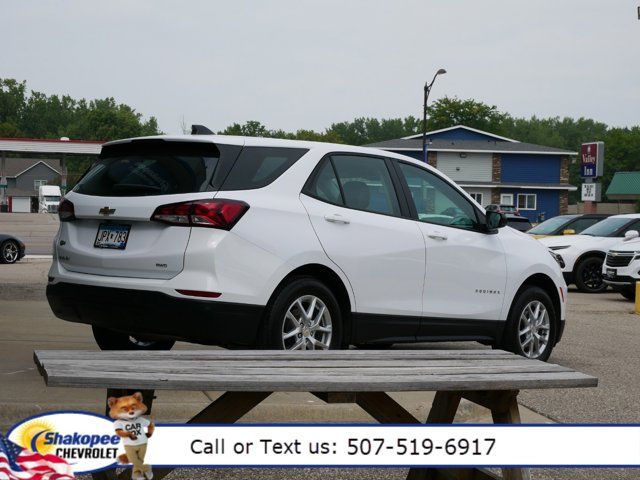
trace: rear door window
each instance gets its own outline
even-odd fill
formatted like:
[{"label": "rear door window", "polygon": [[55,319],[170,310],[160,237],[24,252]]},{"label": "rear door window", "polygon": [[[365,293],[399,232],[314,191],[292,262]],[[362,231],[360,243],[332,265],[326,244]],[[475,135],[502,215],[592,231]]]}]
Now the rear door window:
[{"label": "rear door window", "polygon": [[244,147],[239,155],[227,177],[223,182],[220,190],[245,190],[261,188],[268,185],[280,176],[308,151],[309,149],[272,147]]},{"label": "rear door window", "polygon": [[73,189],[77,193],[99,196],[141,196],[179,194],[206,191],[220,156],[218,148],[213,143],[185,142],[174,142],[159,140],[137,141],[104,146],[99,159]]},{"label": "rear door window", "polygon": [[400,208],[396,192],[388,169],[385,160],[381,158],[357,155],[333,154],[331,159],[340,184],[340,189],[344,199],[345,207],[389,215],[400,216]]}]

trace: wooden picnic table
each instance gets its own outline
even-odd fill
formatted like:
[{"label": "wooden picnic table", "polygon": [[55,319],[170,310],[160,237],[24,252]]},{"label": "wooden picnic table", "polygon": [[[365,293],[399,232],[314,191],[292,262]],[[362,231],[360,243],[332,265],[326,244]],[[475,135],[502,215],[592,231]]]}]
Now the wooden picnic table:
[{"label": "wooden picnic table", "polygon": [[[462,398],[490,409],[494,423],[509,424],[520,423],[517,395],[520,389],[572,388],[597,386],[597,378],[557,365],[523,358],[504,350],[406,350],[260,351],[198,350],[137,352],[127,351],[35,351],[34,359],[48,386],[69,387],[107,388],[107,397],[124,395],[141,390],[150,412],[155,390],[210,391],[225,392],[187,423],[234,423],[274,392],[309,392],[328,403],[355,403],[380,423],[414,424],[423,423],[393,399],[387,392],[412,391],[437,392],[426,423],[452,424]],[[407,479],[491,479],[500,478],[487,470],[475,468],[411,468]],[[503,468],[503,479],[530,479],[528,469]],[[130,469],[116,477],[113,470],[95,473],[94,479],[130,478]],[[172,470],[168,468],[155,468],[154,479],[161,479]]]}]

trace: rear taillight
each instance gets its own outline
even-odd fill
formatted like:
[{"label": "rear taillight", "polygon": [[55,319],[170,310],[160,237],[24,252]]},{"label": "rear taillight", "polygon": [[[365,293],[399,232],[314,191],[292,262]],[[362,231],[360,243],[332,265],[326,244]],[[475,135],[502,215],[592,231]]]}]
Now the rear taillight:
[{"label": "rear taillight", "polygon": [[249,205],[244,202],[235,200],[215,199],[213,200],[202,200],[171,204],[161,206],[156,209],[151,217],[151,220],[177,226],[205,227],[229,230],[233,227],[249,208]]},{"label": "rear taillight", "polygon": [[68,200],[63,198],[60,203],[58,207],[58,214],[60,221],[72,221],[76,219],[75,215],[74,206],[72,202]]}]

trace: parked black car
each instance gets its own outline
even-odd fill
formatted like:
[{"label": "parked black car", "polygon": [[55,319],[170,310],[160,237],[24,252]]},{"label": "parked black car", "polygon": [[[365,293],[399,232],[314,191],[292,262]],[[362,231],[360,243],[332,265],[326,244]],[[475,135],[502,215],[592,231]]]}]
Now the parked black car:
[{"label": "parked black car", "polygon": [[5,234],[0,234],[0,263],[5,264],[12,264],[19,260],[25,256],[25,247],[24,243],[15,237]]},{"label": "parked black car", "polygon": [[495,211],[501,213],[519,216],[520,214],[519,210],[514,205],[500,204],[490,204],[485,207],[485,211]]},{"label": "parked black car", "polygon": [[607,214],[574,214],[572,215],[562,215],[551,218],[539,224],[527,233],[540,237],[560,235],[568,235],[579,234],[586,229],[610,216]]},{"label": "parked black car", "polygon": [[506,215],[507,221],[507,225],[521,232],[525,232],[532,228],[532,225],[529,219],[525,217],[517,215],[512,215],[508,214]]}]

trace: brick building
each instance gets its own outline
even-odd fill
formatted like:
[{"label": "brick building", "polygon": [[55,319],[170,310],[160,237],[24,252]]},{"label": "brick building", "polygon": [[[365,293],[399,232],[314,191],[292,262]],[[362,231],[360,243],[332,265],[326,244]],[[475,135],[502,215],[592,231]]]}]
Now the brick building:
[{"label": "brick building", "polygon": [[[483,206],[493,203],[516,205],[524,216],[535,222],[541,216],[547,218],[566,213],[568,208],[568,192],[577,190],[569,182],[569,160],[578,153],[556,148],[521,142],[465,126],[461,125],[427,132],[428,150],[428,163],[440,170],[466,190]],[[374,143],[368,146],[390,151],[422,159],[422,134]]]}]

